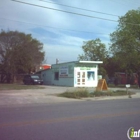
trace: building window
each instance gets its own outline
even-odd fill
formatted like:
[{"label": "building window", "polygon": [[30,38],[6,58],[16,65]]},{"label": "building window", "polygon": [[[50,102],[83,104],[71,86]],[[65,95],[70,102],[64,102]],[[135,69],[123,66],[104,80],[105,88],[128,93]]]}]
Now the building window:
[{"label": "building window", "polygon": [[87,79],[88,81],[92,81],[95,80],[95,73],[92,71],[87,71]]},{"label": "building window", "polygon": [[54,75],[54,80],[59,80],[59,72],[55,72]]}]

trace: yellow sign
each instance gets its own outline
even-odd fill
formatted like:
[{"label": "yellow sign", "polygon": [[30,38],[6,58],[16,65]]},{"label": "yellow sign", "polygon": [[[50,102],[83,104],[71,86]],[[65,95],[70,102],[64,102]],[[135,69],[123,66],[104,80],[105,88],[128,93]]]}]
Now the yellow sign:
[{"label": "yellow sign", "polygon": [[100,91],[104,90],[108,90],[108,87],[105,79],[100,79],[98,82],[98,84],[96,88],[96,90]]}]

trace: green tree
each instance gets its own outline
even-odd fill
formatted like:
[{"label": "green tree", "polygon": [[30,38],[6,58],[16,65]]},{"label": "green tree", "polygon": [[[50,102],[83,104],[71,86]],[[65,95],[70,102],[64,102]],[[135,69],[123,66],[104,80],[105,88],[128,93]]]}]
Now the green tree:
[{"label": "green tree", "polygon": [[140,50],[140,13],[140,9],[136,10],[132,10],[127,12],[124,16],[120,17],[118,27],[117,25],[117,30],[112,33],[111,36],[111,43],[110,49],[112,53],[114,58],[116,59],[120,66],[120,70],[121,69],[125,70],[123,71],[130,70],[134,72],[138,70],[140,65],[140,54],[139,56]]},{"label": "green tree", "polygon": [[43,61],[44,57],[44,52],[42,51],[43,47],[43,44],[37,40],[32,38],[31,34],[26,34],[16,31],[1,31],[0,36],[0,69],[1,73],[3,73],[10,76],[10,77],[14,75],[14,74],[29,73],[39,64]]},{"label": "green tree", "polygon": [[[103,44],[99,38],[96,38],[98,39],[83,42],[83,46],[82,47],[84,54],[78,56],[78,60],[94,61],[104,61],[102,62],[106,63],[106,59],[108,56],[108,52],[104,43]],[[106,71],[103,66],[104,64],[103,65],[99,65],[99,74],[103,75],[104,76],[106,75]]]},{"label": "green tree", "polygon": [[97,38],[98,39],[83,42],[83,44],[82,48],[84,52],[84,54],[78,56],[78,59],[81,60],[98,61],[102,61],[107,57],[108,53],[106,49],[106,47],[104,43],[101,43],[101,40]]},{"label": "green tree", "polygon": [[104,68],[106,71],[109,77],[113,77],[115,73],[115,72],[122,71],[120,68],[120,66],[116,59],[113,57],[109,57],[107,58],[106,59],[106,63],[103,64]]}]

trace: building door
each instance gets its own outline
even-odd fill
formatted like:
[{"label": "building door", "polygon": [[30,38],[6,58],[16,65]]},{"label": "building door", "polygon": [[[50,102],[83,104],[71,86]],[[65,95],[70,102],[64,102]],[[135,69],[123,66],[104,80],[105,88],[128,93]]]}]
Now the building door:
[{"label": "building door", "polygon": [[80,86],[85,85],[86,78],[85,71],[78,71],[77,74],[77,85]]}]

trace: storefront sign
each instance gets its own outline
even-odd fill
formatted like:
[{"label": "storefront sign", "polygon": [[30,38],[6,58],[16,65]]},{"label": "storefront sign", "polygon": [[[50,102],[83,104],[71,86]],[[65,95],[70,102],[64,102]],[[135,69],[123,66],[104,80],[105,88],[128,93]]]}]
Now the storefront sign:
[{"label": "storefront sign", "polygon": [[63,77],[67,77],[68,75],[68,67],[67,66],[64,66],[60,67],[60,71],[59,69],[60,75],[58,76]]},{"label": "storefront sign", "polygon": [[75,65],[77,66],[75,67],[89,67],[96,68],[97,66],[98,65],[92,64],[83,64],[85,63],[81,64],[83,63],[79,63]]},{"label": "storefront sign", "polygon": [[98,84],[96,88],[97,91],[108,90],[108,87],[105,79],[100,79],[98,82]]},{"label": "storefront sign", "polygon": [[80,67],[80,70],[91,70],[91,67]]}]

